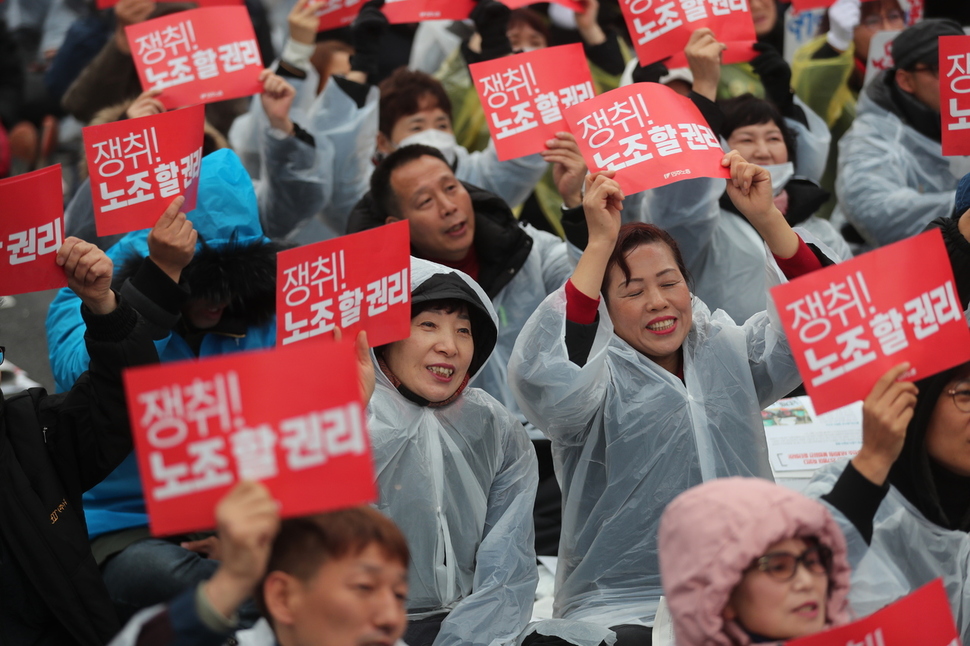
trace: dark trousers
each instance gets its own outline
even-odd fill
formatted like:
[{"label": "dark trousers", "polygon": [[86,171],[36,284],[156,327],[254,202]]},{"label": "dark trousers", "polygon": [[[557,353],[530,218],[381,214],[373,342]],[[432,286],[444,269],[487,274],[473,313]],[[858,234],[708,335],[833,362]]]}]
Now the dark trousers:
[{"label": "dark trousers", "polygon": [[409,621],[407,629],[403,638],[404,642],[409,646],[431,646],[440,631],[441,624],[448,615],[448,613],[441,614],[418,620]]},{"label": "dark trousers", "polygon": [[[614,646],[649,646],[652,642],[652,628],[640,625],[618,625],[610,628],[618,636]],[[571,643],[559,637],[542,635],[533,633],[523,640],[523,646],[573,646]],[[599,646],[606,646],[604,642]]]}]

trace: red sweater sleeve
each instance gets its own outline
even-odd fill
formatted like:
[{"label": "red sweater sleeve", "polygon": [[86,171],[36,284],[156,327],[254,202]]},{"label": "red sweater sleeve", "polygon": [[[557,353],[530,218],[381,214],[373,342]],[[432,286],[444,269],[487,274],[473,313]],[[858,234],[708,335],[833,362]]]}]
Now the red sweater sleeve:
[{"label": "red sweater sleeve", "polygon": [[593,323],[595,319],[599,302],[599,298],[593,299],[586,295],[577,289],[570,279],[566,283],[565,287],[567,303],[566,304],[566,317],[570,322],[586,325]]},{"label": "red sweater sleeve", "polygon": [[779,258],[776,254],[774,257],[779,267],[788,279],[793,280],[823,267],[818,258],[799,235],[799,246],[797,251],[791,258],[785,259]]}]

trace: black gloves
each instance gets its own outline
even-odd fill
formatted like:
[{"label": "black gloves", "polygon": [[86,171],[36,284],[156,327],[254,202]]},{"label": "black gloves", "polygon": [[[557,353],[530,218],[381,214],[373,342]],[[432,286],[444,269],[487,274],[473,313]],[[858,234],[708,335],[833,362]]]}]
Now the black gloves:
[{"label": "black gloves", "polygon": [[760,78],[765,89],[766,97],[776,105],[783,116],[792,118],[795,114],[794,107],[794,95],[791,89],[791,69],[780,53],[771,45],[764,43],[754,43],[753,48],[761,53],[755,58],[750,63]]},{"label": "black gloves", "polygon": [[642,82],[650,82],[659,83],[660,79],[670,72],[663,62],[656,62],[645,66],[638,65],[632,72],[632,80],[637,83]]},{"label": "black gloves", "polygon": [[381,38],[388,25],[388,20],[381,10],[386,0],[369,0],[363,6],[351,27],[353,44],[355,52],[351,60],[351,69],[365,73],[370,81],[378,75],[379,52]]},{"label": "black gloves", "polygon": [[492,60],[512,53],[512,49],[507,36],[507,22],[512,10],[497,0],[479,0],[476,6],[472,11],[470,17],[474,23],[476,30],[481,35],[481,60]]}]

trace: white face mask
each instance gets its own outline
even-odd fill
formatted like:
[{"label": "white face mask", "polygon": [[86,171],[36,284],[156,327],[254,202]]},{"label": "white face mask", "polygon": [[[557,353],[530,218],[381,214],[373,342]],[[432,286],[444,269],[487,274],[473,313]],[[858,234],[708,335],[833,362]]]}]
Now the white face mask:
[{"label": "white face mask", "polygon": [[408,145],[419,144],[430,146],[439,150],[444,156],[450,166],[454,167],[457,159],[457,149],[459,146],[454,135],[435,128],[429,128],[419,132],[408,136],[401,140],[397,147],[400,148]]},{"label": "white face mask", "polygon": [[794,175],[794,166],[792,162],[787,162],[783,164],[767,165],[762,166],[771,174],[773,194],[775,196],[779,195]]}]

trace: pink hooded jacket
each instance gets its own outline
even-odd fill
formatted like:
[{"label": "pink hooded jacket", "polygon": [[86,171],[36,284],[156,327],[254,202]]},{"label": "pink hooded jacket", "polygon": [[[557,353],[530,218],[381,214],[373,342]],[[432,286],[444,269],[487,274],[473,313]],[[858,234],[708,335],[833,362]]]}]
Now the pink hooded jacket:
[{"label": "pink hooded jacket", "polygon": [[672,501],[662,515],[659,531],[659,559],[662,585],[673,621],[677,646],[746,646],[751,643],[749,636],[737,623],[724,621],[722,614],[732,591],[754,559],[762,556],[770,545],[785,539],[813,537],[833,551],[833,561],[827,615],[828,626],[837,626],[851,621],[847,599],[851,574],[844,537],[828,511],[822,504],[795,492],[761,479],[738,477],[713,480],[685,491]]}]

